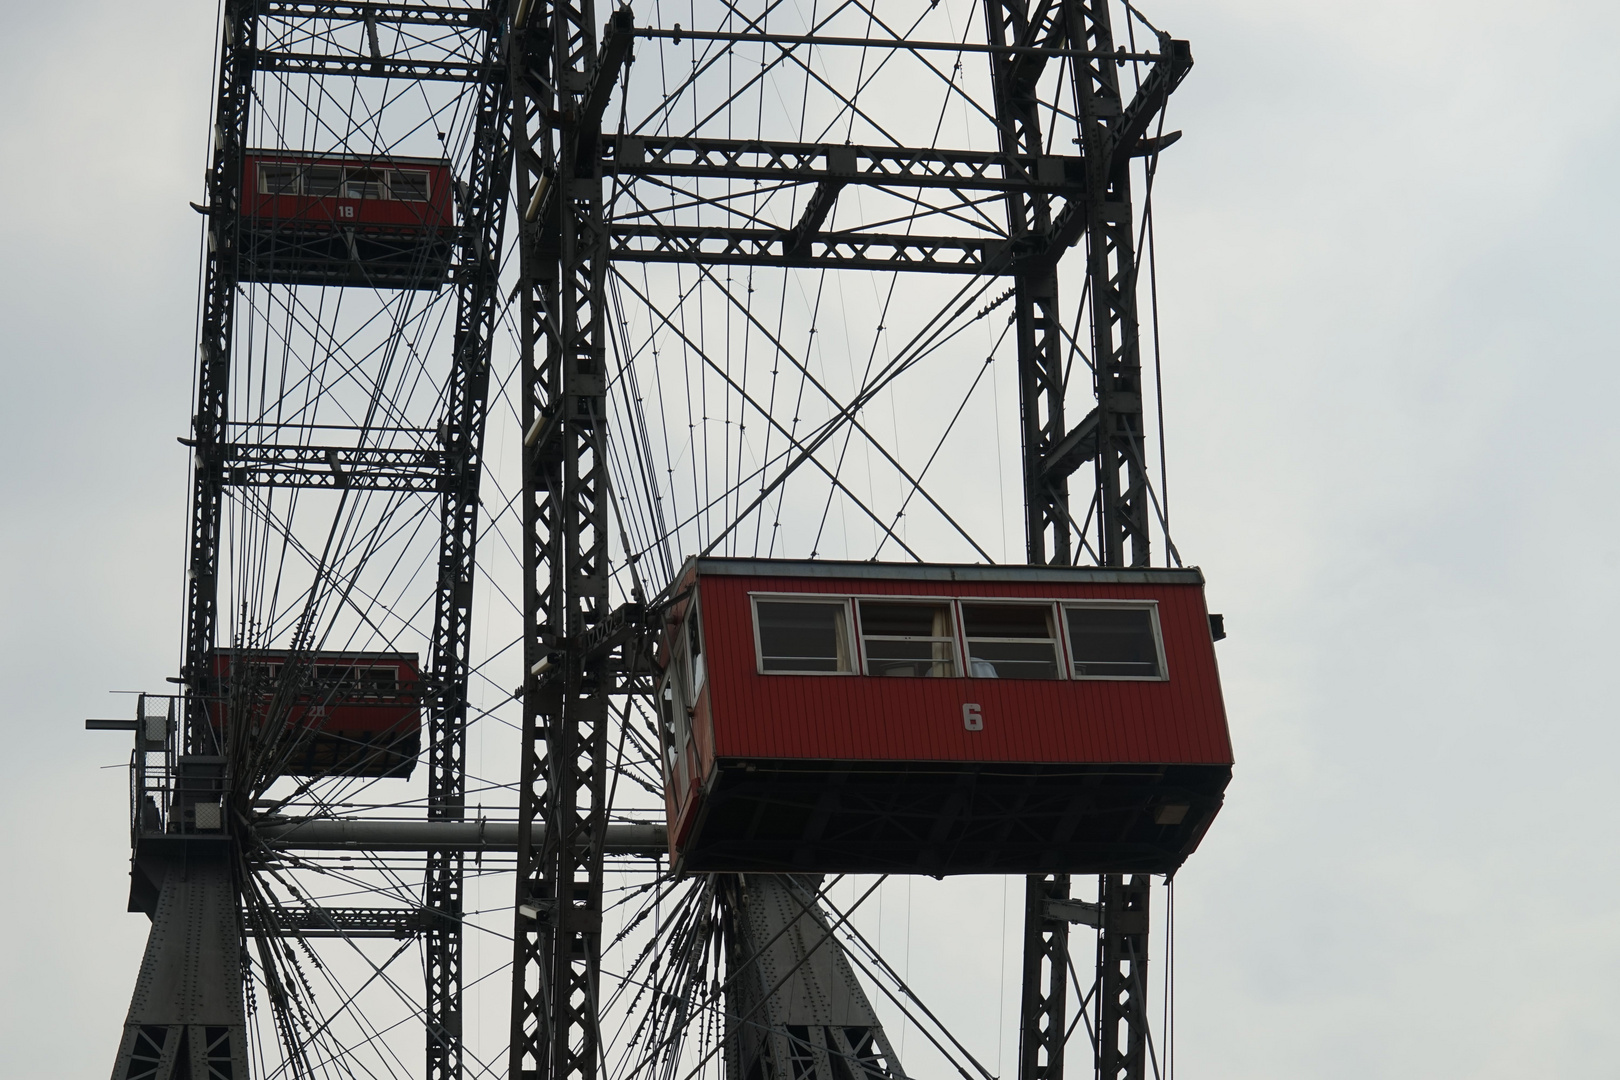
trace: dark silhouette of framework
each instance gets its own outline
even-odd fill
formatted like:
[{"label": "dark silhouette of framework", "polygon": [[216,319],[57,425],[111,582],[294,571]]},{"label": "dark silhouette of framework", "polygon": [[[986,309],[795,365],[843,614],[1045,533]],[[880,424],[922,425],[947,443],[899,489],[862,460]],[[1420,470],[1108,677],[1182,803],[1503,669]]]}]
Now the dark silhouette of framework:
[{"label": "dark silhouette of framework", "polygon": [[[137,806],[136,869],[150,880],[154,932],[113,1077],[246,1076],[240,967],[217,942],[242,938],[244,861],[233,821],[249,817],[241,746],[219,743],[201,702],[219,635],[217,605],[223,504],[231,486],[336,487],[435,494],[440,537],[428,686],[428,820],[463,821],[469,642],[484,427],[508,203],[515,214],[522,472],[524,670],[510,1063],[511,1080],[598,1080],[603,868],[608,843],[609,733],[618,703],[651,692],[649,598],[636,581],[625,604],[612,602],[605,285],[614,263],[813,268],[994,276],[1010,284],[1023,420],[1022,457],[1028,562],[1071,565],[1088,532],[1071,511],[1069,477],[1092,464],[1098,562],[1108,566],[1149,565],[1150,506],[1136,294],[1138,265],[1129,165],[1174,140],[1151,130],[1192,62],[1188,44],[1161,35],[1150,52],[1127,52],[1114,41],[1106,0],[986,0],[983,45],[875,39],[853,44],[897,50],[966,49],[990,65],[998,151],[630,135],[603,131],[603,115],[637,40],[679,39],[682,31],[638,27],[628,7],[600,15],[592,0],[491,0],[484,8],[303,0],[226,0],[206,207],[209,234],[200,328],[182,711],[172,767],[179,826],[144,846]],[[458,186],[453,357],[436,448],[416,451],[233,441],[228,414],[236,298],[243,275],[238,215],[256,72],[466,82],[475,107],[469,163]],[[1070,1022],[1070,924],[1096,927],[1095,1068],[1110,1080],[1146,1076],[1147,877],[1104,876],[1097,904],[1074,899],[1066,874],[1028,879],[1019,1080],[1061,1080]],[[422,913],[332,909],[302,922],[284,913],[248,912],[278,933],[420,935],[426,951],[426,1073],[431,1080],[461,1077],[462,847],[428,848]],[[815,187],[793,227],[690,227],[658,219],[608,220],[603,178],[780,179],[784,173]],[[1006,238],[821,229],[849,185],[996,195],[1006,210]],[[1065,416],[1066,348],[1058,301],[1059,260],[1083,241],[1097,406],[1075,424]],[[368,58],[260,47],[259,20],[352,20],[372,33]],[[454,27],[478,34],[477,57],[429,59],[384,55],[376,46],[377,23]],[[1050,154],[1037,85],[1052,62],[1067,64],[1078,109],[1079,154]],[[765,31],[686,31],[686,36],[735,45],[779,41]],[[227,813],[216,830],[185,816],[194,803],[223,798]],[[1151,71],[1127,101],[1117,75],[1125,60],[1149,62]],[[177,974],[200,949],[226,959]],[[138,730],[137,757],[165,742]]]}]

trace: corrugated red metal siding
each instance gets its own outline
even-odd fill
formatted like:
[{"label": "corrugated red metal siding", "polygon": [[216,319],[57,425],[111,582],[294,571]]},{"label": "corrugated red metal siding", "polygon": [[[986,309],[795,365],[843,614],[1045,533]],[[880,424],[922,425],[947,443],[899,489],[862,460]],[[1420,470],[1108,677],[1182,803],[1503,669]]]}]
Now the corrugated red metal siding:
[{"label": "corrugated red metal siding", "polygon": [[[714,753],[717,757],[848,760],[1151,763],[1232,763],[1232,754],[1202,589],[1196,586],[851,580],[705,575],[699,579]],[[1168,674],[1167,681],[936,679],[756,674],[750,592],[1021,598],[1158,600]],[[982,731],[966,731],[962,714],[963,703],[979,703],[985,720]]]}]

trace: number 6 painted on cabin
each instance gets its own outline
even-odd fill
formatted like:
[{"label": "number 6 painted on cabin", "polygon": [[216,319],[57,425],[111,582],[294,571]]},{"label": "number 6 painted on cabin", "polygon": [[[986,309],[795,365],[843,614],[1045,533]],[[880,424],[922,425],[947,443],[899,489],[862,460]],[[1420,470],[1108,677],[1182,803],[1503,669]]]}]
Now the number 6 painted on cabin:
[{"label": "number 6 painted on cabin", "polygon": [[979,731],[983,729],[984,722],[980,704],[974,703],[964,703],[962,707],[963,724],[966,731]]}]

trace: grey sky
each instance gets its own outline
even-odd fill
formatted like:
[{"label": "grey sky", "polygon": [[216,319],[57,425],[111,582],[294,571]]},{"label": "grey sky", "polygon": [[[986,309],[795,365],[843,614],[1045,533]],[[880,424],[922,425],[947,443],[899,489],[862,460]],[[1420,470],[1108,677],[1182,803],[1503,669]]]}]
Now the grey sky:
[{"label": "grey sky", "polygon": [[[1188,134],[1164,159],[1156,199],[1174,531],[1185,558],[1204,567],[1231,635],[1220,651],[1239,762],[1227,809],[1178,882],[1177,1059],[1188,1078],[1609,1076],[1620,1048],[1620,879],[1609,773],[1620,749],[1610,688],[1617,572],[1614,286],[1618,15],[1605,4],[1152,2],[1145,14],[1193,44],[1197,66],[1175,98],[1168,125]],[[8,467],[0,518],[0,656],[7,699],[0,805],[5,824],[0,1071],[17,1078],[102,1075],[109,1068],[145,934],[144,917],[125,914],[125,772],[123,737],[80,731],[82,717],[128,713],[106,690],[155,688],[176,663],[186,495],[184,448],[192,365],[200,182],[212,72],[213,3],[34,5],[9,0],[0,41],[0,283],[0,438]],[[972,918],[917,885],[910,944],[923,971]],[[967,1014],[983,985],[940,990]]]}]

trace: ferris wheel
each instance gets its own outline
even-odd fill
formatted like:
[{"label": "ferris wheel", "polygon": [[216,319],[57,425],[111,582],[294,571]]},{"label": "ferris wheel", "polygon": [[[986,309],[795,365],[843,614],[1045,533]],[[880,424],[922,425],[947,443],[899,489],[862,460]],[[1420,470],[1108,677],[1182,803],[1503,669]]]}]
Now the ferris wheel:
[{"label": "ferris wheel", "polygon": [[[1105,0],[595,4],[223,0],[204,223],[183,658],[173,693],[141,697],[133,728],[130,905],[153,919],[113,1079],[504,1076],[516,1080],[900,1080],[909,1075],[883,1017],[901,1017],[925,1035],[930,1068],[996,1080],[854,918],[886,876],[1018,875],[1026,888],[1019,1080],[1167,1075],[1147,1012],[1150,885],[1189,857],[1219,809],[1232,762],[1201,578],[1170,543],[1159,398],[1151,204],[1169,97],[1192,67],[1191,51],[1130,4]],[[1096,934],[1095,961],[1073,940],[1076,926]]]}]

